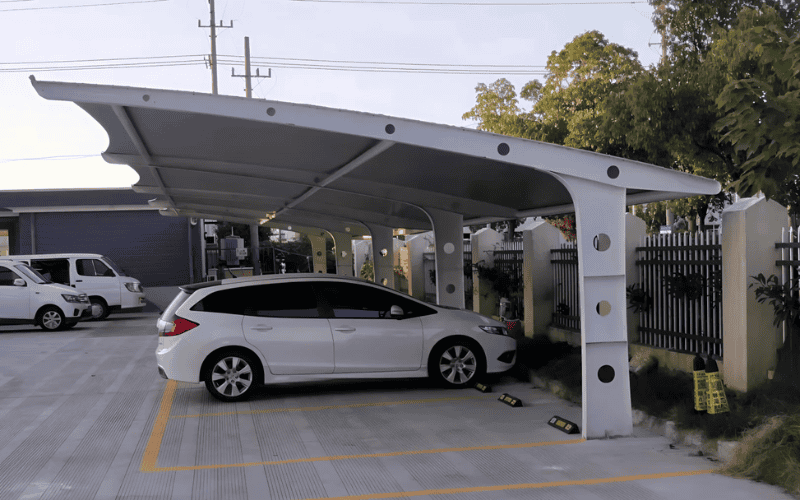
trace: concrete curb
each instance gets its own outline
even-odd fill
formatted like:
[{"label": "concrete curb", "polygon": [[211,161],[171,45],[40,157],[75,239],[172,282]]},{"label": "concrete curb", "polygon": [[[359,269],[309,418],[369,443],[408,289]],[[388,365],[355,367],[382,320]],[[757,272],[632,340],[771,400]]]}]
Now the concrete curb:
[{"label": "concrete curb", "polygon": [[[703,455],[715,460],[726,462],[731,460],[740,442],[707,438],[701,430],[689,430],[679,429],[674,421],[657,418],[635,408],[632,412],[634,426],[642,427],[665,437],[674,445],[681,445],[695,448]],[[561,398],[581,405],[581,396],[574,396],[561,382],[540,376],[534,371],[529,369],[529,380],[534,387],[544,389]]]}]

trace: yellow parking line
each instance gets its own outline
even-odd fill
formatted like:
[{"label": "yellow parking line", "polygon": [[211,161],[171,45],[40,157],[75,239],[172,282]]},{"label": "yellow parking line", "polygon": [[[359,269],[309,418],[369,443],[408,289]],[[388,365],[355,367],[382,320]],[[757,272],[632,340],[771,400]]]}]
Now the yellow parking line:
[{"label": "yellow parking line", "polygon": [[419,450],[353,455],[326,456],[306,458],[232,464],[222,464],[187,466],[159,467],[145,472],[180,471],[242,467],[288,464],[291,463],[301,463],[344,460],[367,458],[376,458],[428,454],[485,450],[493,450],[512,449],[583,443],[585,439],[529,443],[502,445],[497,445]]},{"label": "yellow parking line", "polygon": [[[157,461],[177,387],[177,383],[169,379],[162,396],[159,411],[156,417],[151,433],[144,451],[140,468],[140,472],[157,472],[180,471],[273,465],[368,458],[374,458],[467,451],[513,449],[583,443],[585,439],[498,445],[431,449],[356,455],[343,455],[244,463],[162,467],[157,467]],[[337,407],[401,404],[410,404],[416,402],[426,402],[432,400],[409,400],[400,402],[368,403],[350,405],[330,406]],[[461,399],[475,399],[474,396],[464,398],[438,398],[438,400]],[[282,411],[301,410],[303,409],[280,409]],[[320,409],[326,409],[331,407],[312,407]],[[272,410],[260,410],[266,412]]]},{"label": "yellow parking line", "polygon": [[429,495],[436,495],[482,492],[528,489],[536,489],[580,485],[593,485],[642,480],[669,478],[698,475],[713,473],[713,470],[690,471],[622,476],[604,478],[535,483],[530,483],[490,486],[422,490],[406,492],[381,493],[332,497],[327,497],[305,500],[369,500],[393,498],[404,498]]},{"label": "yellow parking line", "polygon": [[140,468],[141,472],[153,472],[157,470],[157,460],[160,450],[161,443],[163,438],[172,404],[177,384],[174,380],[169,380],[166,385],[161,401],[160,408],[154,424],[144,452]]},{"label": "yellow parking line", "polygon": [[329,405],[309,407],[289,408],[281,408],[257,410],[239,411],[208,413],[200,414],[172,415],[168,418],[192,418],[216,416],[224,416],[240,414],[262,414],[288,412],[317,411],[333,409],[350,408],[388,406],[410,404],[422,404],[434,402],[462,400],[488,399],[480,396],[472,396],[470,397],[453,397],[407,400],[383,402],[359,403],[340,405]]}]

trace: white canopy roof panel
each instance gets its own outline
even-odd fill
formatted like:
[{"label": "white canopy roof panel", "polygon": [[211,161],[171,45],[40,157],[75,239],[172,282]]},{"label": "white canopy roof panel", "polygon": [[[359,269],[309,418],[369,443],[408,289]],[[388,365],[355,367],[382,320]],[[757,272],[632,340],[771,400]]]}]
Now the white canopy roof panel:
[{"label": "white canopy roof panel", "polygon": [[109,147],[102,155],[109,163],[128,164],[141,176],[133,190],[154,195],[151,203],[171,215],[197,216],[252,223],[274,216],[275,221],[336,230],[356,224],[378,224],[389,227],[426,230],[432,228],[428,215],[420,208],[432,208],[462,214],[465,224],[574,211],[568,190],[552,174],[575,177],[626,188],[628,205],[719,192],[721,186],[715,181],[647,164],[571,148],[456,127],[385,116],[292,103],[178,91],[41,81],[31,78],[34,88],[43,98],[75,102],[101,124],[109,135]]}]

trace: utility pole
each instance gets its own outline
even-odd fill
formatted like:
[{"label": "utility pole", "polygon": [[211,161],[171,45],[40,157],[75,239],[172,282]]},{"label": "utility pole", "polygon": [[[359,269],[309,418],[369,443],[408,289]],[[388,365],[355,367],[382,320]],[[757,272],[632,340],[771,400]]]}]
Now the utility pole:
[{"label": "utility pole", "polygon": [[[251,78],[271,78],[271,68],[268,75],[260,75],[257,67],[255,75],[251,75],[249,37],[244,37],[245,47],[245,75],[236,75],[233,67],[231,77],[244,77],[246,84],[246,98],[252,98],[252,89]],[[261,275],[260,255],[259,228],[259,224],[250,224],[250,240],[251,246],[250,250],[252,255],[251,260],[253,268],[253,275]]]},{"label": "utility pole", "polygon": [[241,77],[245,78],[246,86],[245,90],[247,98],[252,98],[252,87],[251,78],[271,78],[271,68],[268,70],[268,75],[260,75],[258,67],[256,70],[256,75],[251,75],[250,54],[249,37],[244,37],[245,45],[245,75],[236,75],[233,67],[232,70],[231,77]]},{"label": "utility pole", "polygon": [[[210,37],[211,41],[211,59],[210,64],[212,72],[212,94],[218,94],[217,73],[217,63],[216,40],[216,27],[214,0],[209,0],[210,8],[210,24],[204,27],[198,19],[198,27],[203,28],[211,28],[211,33]],[[220,20],[219,28],[221,29],[234,27],[231,21],[229,26],[222,25],[224,21]]]}]

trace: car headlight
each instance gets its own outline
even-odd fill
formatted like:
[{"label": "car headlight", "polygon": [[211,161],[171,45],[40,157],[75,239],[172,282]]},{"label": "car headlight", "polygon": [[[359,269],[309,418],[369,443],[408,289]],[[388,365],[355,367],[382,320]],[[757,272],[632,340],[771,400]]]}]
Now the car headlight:
[{"label": "car headlight", "polygon": [[83,302],[80,296],[78,295],[66,294],[62,294],[62,296],[66,302],[71,303],[79,303]]},{"label": "car headlight", "polygon": [[496,326],[492,326],[480,325],[479,328],[486,332],[491,334],[502,335],[508,336],[509,334],[508,330],[504,327]]},{"label": "car headlight", "polygon": [[126,287],[128,291],[135,293],[140,293],[143,291],[142,287],[140,283],[136,283],[130,282],[129,283],[125,283],[125,287]]}]

